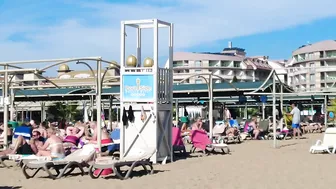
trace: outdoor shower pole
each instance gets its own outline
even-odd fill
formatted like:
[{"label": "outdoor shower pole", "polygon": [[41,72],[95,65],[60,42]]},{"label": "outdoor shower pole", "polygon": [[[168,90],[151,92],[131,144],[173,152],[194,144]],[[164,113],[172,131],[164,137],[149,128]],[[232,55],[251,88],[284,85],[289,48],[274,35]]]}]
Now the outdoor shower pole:
[{"label": "outdoor shower pole", "polygon": [[276,80],[274,72],[273,75],[273,89],[272,91],[273,95],[272,93],[273,101],[273,136],[274,143],[273,145],[275,149],[277,146],[276,142],[277,144],[276,132],[277,128],[276,123]]}]

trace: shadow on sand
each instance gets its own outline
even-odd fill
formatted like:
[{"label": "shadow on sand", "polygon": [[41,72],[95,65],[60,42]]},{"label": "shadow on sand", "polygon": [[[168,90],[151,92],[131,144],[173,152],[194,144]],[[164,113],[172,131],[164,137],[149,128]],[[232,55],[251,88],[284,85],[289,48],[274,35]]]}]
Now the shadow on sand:
[{"label": "shadow on sand", "polygon": [[296,145],[298,143],[292,143],[288,144],[280,145],[279,148],[283,148]]},{"label": "shadow on sand", "polygon": [[20,186],[0,186],[0,189],[19,189],[23,187]]}]

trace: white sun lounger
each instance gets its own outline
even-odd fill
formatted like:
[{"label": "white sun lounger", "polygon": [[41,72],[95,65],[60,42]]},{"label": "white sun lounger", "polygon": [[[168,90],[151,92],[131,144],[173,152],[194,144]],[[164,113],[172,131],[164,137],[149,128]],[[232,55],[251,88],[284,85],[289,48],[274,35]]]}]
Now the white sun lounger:
[{"label": "white sun lounger", "polygon": [[[65,159],[49,161],[51,160],[35,160],[27,162],[26,161],[22,168],[23,173],[27,179],[34,177],[40,170],[44,170],[48,175],[50,178],[54,179],[58,179],[62,177],[63,176],[69,175],[75,168],[79,168],[83,177],[84,173],[83,167],[89,167],[88,162],[92,160],[94,157],[96,152],[94,146],[90,145],[86,145],[81,149],[77,150],[64,158]],[[32,174],[28,174],[27,169],[31,169],[35,170]],[[52,168],[56,171],[56,175],[52,174],[50,171],[51,167]]]},{"label": "white sun lounger", "polygon": [[[141,149],[133,149],[133,153],[128,155],[122,160],[113,160],[112,158],[107,161],[100,162],[96,162],[92,165],[90,166],[89,171],[89,175],[94,179],[99,178],[104,169],[110,169],[112,168],[114,174],[120,179],[125,180],[123,179],[128,179],[131,175],[133,171],[134,168],[141,166],[144,170],[150,174],[154,172],[152,164],[153,163],[149,161],[152,156],[157,150],[152,150],[152,149],[145,151]],[[130,168],[125,172],[122,172],[120,168],[126,166]],[[96,169],[100,169],[99,173],[95,176],[94,172]],[[146,166],[150,167],[149,171]]]},{"label": "white sun lounger", "polygon": [[311,153],[322,152],[326,152],[331,153],[329,154],[335,153],[336,149],[336,128],[327,128],[324,134],[324,136],[323,141],[319,140],[317,141],[315,145],[311,146],[310,150],[308,151]]}]

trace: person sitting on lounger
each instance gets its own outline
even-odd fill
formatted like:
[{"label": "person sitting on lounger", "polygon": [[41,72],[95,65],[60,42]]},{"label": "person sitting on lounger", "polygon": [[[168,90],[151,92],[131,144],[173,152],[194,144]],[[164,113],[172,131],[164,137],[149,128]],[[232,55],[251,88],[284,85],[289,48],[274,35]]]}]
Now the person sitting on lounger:
[{"label": "person sitting on lounger", "polygon": [[18,137],[15,144],[13,148],[10,148],[4,151],[0,152],[0,155],[17,154],[23,154],[27,155],[32,154],[37,154],[38,152],[38,147],[44,146],[43,145],[43,139],[39,131],[33,131],[31,140],[28,143],[23,136],[18,136]]},{"label": "person sitting on lounger", "polygon": [[0,145],[3,144],[4,144],[4,138],[7,137],[7,141],[9,142],[13,141],[12,140],[13,131],[10,124],[8,124],[7,135],[5,134],[4,130],[4,126],[2,123],[0,126],[0,130],[2,130],[2,132],[0,136]]},{"label": "person sitting on lounger", "polygon": [[65,157],[65,151],[63,145],[63,141],[57,136],[56,135],[56,130],[53,128],[48,128],[47,130],[47,134],[48,138],[42,147],[38,147],[38,151],[37,155],[40,156],[50,156],[55,159],[61,159]]},{"label": "person sitting on lounger", "polygon": [[46,132],[47,127],[47,123],[45,122],[41,122],[39,126],[32,131],[35,131],[36,130],[40,132],[42,137],[46,140],[47,138],[47,130]]},{"label": "person sitting on lounger", "polygon": [[198,118],[196,122],[192,124],[192,130],[204,130],[202,126],[203,126],[203,122],[201,118]]},{"label": "person sitting on lounger", "polygon": [[251,133],[249,134],[254,135],[254,138],[252,139],[258,139],[258,137],[260,133],[261,130],[258,128],[257,123],[257,118],[255,117],[253,117],[249,123],[248,133]]}]

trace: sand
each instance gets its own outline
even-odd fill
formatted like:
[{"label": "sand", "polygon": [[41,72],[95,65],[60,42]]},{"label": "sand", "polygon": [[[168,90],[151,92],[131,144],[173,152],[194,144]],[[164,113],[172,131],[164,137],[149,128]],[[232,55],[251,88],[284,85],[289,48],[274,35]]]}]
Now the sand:
[{"label": "sand", "polygon": [[154,165],[157,172],[153,175],[138,176],[128,180],[123,181],[113,178],[92,180],[88,175],[82,176],[71,176],[54,181],[46,178],[40,178],[46,174],[42,172],[36,176],[40,177],[26,180],[21,171],[18,167],[13,167],[9,169],[0,168],[0,188],[12,187],[38,189],[54,189],[59,188],[63,189],[72,188],[108,188],[129,189],[133,188],[162,189],[174,188],[179,189],[200,189],[209,188],[252,189],[256,188],[275,189],[279,188],[296,189],[303,188],[307,189],[314,188],[331,188],[335,182],[334,180],[336,168],[335,155],[323,154],[309,154],[309,147],[318,139],[322,139],[322,134],[309,134],[307,139],[295,140],[279,141],[280,149],[272,149],[272,141],[247,141],[241,144],[231,145],[232,155],[215,155],[203,157],[194,157],[178,161],[164,165]]}]

